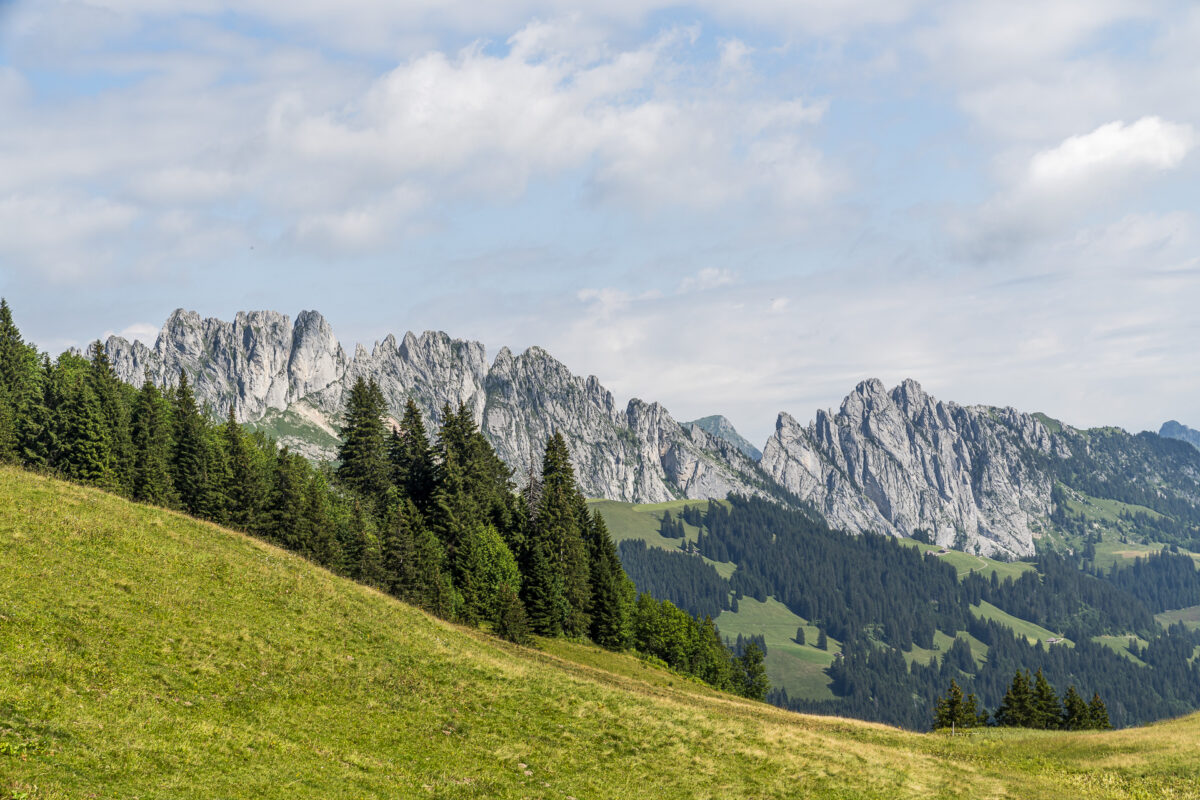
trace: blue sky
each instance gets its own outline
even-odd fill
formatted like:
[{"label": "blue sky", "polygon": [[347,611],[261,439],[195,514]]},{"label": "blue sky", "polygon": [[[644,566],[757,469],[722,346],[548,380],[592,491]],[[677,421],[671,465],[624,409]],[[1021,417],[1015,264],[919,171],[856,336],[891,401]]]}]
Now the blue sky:
[{"label": "blue sky", "polygon": [[751,440],[762,442],[782,409],[807,420],[866,377],[915,378],[938,397],[1045,411],[1076,424],[1153,428],[1169,417],[1200,426],[1200,207],[1200,7],[1190,2],[1099,0],[941,2],[933,0],[769,0],[765,2],[472,2],[125,0],[0,2],[0,286],[28,336],[52,352],[112,331],[149,340],[176,306],[227,319],[241,309],[321,310],[349,349],[395,332],[436,328],[498,348],[543,345],[578,373],[595,374],[619,396],[661,400],[678,419],[725,412]]}]

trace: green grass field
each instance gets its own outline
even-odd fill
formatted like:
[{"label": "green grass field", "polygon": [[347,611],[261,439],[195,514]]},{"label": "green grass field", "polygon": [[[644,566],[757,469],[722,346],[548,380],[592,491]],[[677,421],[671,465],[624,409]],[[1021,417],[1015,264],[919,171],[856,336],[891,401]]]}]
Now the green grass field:
[{"label": "green grass field", "polygon": [[1181,622],[1190,629],[1200,629],[1200,606],[1193,606],[1187,608],[1167,611],[1156,615],[1155,617],[1159,624],[1165,627],[1169,626],[1177,622]]},{"label": "green grass field", "polygon": [[[765,662],[772,687],[782,687],[793,697],[803,697],[813,699],[832,699],[834,695],[829,688],[830,679],[823,671],[832,663],[834,654],[840,649],[842,643],[829,638],[827,651],[816,648],[818,630],[771,596],[763,603],[745,596],[738,604],[738,612],[723,611],[716,621],[723,636],[734,638],[738,635],[763,635],[768,651]],[[795,637],[799,626],[805,627],[805,645],[796,644]]]},{"label": "green grass field", "polygon": [[993,730],[968,736],[922,735],[855,721],[797,715],[720,694],[634,658],[566,642],[544,642],[542,651],[513,646],[474,630],[450,625],[248,537],[101,493],[3,468],[0,486],[0,798],[34,800],[69,798],[616,798],[1186,798],[1200,795],[1200,715],[1127,731],[1076,734]]},{"label": "green grass field", "polygon": [[1091,640],[1103,644],[1120,655],[1122,655],[1140,665],[1145,666],[1146,663],[1129,651],[1129,644],[1131,639],[1136,643],[1139,648],[1147,646],[1146,640],[1133,635],[1120,636],[1112,635],[1093,636]]},{"label": "green grass field", "polygon": [[[681,500],[652,504],[633,504],[616,501],[591,499],[587,502],[592,509],[600,510],[614,542],[633,539],[645,541],[648,546],[668,550],[679,550],[680,540],[661,537],[658,531],[661,519],[666,510],[675,514],[688,506],[706,507],[708,501]],[[737,567],[731,562],[718,562],[705,558],[705,562],[711,564],[722,577],[728,579]],[[695,542],[700,530],[696,527],[684,522],[685,540]]]},{"label": "green grass field", "polygon": [[965,552],[917,542],[910,539],[900,539],[902,543],[915,547],[926,553],[936,553],[946,550],[944,555],[932,556],[954,567],[957,571],[960,579],[969,573],[980,572],[987,578],[994,572],[1001,581],[1010,576],[1015,580],[1026,572],[1035,569],[1031,563],[1018,561],[1007,562],[974,555]]},{"label": "green grass field", "polygon": [[1030,643],[1045,642],[1053,638],[1062,640],[1058,644],[1069,646],[1075,646],[1071,640],[1063,638],[1061,634],[1054,632],[1030,622],[1014,616],[985,601],[980,604],[971,607],[971,611],[980,618],[999,622],[1011,628],[1015,634],[1025,637]]}]

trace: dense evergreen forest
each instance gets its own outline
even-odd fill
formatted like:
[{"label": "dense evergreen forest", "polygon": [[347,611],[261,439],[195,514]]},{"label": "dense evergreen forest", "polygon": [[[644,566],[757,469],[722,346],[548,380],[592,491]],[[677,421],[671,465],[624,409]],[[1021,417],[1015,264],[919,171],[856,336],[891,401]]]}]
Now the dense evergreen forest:
[{"label": "dense evergreen forest", "polygon": [[736,655],[724,643],[710,617],[698,618],[645,592],[638,596],[598,513],[589,513],[560,434],[548,441],[540,473],[531,474],[523,492],[515,492],[511,472],[476,427],[470,408],[443,409],[444,424],[431,442],[418,409],[410,401],[398,425],[388,425],[386,404],[375,382],[358,381],[348,396],[338,465],[314,465],[259,433],[249,433],[231,417],[219,423],[197,405],[186,374],[164,392],[147,381],[139,389],[118,381],[98,341],[85,356],[66,352],[53,361],[22,340],[6,301],[0,300],[0,463],[18,464],[246,531],[355,580],[369,584],[448,619],[485,626],[511,641],[527,642],[531,634],[587,638],[608,649],[631,649],[719,688],[762,699],[768,690],[759,647],[749,645]]},{"label": "dense evergreen forest", "polygon": [[[812,510],[784,508],[761,500],[731,497],[727,504],[709,503],[705,510],[688,509],[688,522],[701,528],[695,549],[711,560],[738,564],[728,583],[734,596],[773,597],[844,645],[828,672],[837,699],[824,701],[790,698],[781,689],[772,693],[772,701],[797,710],[841,714],[922,729],[930,726],[934,704],[953,680],[988,709],[998,709],[1017,670],[1041,670],[1051,683],[1105,698],[1114,725],[1124,726],[1181,714],[1200,707],[1200,660],[1191,659],[1200,635],[1178,624],[1164,631],[1155,621],[1152,612],[1196,604],[1200,575],[1189,557],[1165,553],[1105,572],[1088,571],[1083,560],[1047,552],[1018,580],[974,573],[960,581],[953,567],[893,538],[833,531]],[[1007,627],[972,612],[985,601],[1017,617],[1064,633],[1074,644],[1031,644]],[[909,664],[903,653],[917,647],[933,649],[935,631],[969,633],[988,648],[986,659],[977,664],[966,641],[961,639],[928,663]],[[1140,635],[1147,645],[1134,648],[1137,662],[1090,638],[1105,635]],[[694,596],[695,576],[710,567],[696,557],[677,552],[673,558],[693,560],[698,567],[676,567],[668,574],[684,576],[687,582],[676,591],[683,598]]]}]

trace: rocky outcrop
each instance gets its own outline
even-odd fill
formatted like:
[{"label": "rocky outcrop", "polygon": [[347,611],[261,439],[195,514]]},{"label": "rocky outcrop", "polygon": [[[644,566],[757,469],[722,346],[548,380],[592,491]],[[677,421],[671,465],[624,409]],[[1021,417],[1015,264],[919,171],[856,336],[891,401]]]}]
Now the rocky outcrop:
[{"label": "rocky outcrop", "polygon": [[748,440],[741,436],[731,422],[725,417],[721,415],[713,415],[682,424],[686,427],[697,427],[712,436],[725,441],[731,444],[751,461],[758,462],[763,453]]},{"label": "rocky outcrop", "polygon": [[731,491],[762,493],[766,479],[735,446],[695,425],[679,426],[661,405],[634,400],[622,409],[595,377],[577,377],[540,347],[515,355],[504,347],[489,367],[483,344],[453,339],[443,332],[408,333],[400,341],[390,335],[367,351],[361,344],[348,360],[328,323],[314,311],[301,312],[294,324],[277,312],[239,313],[231,324],[179,309],[167,320],[153,348],[112,337],[105,348],[120,378],[139,385],[146,377],[162,387],[176,382],[181,371],[187,372],[198,401],[222,417],[232,408],[237,419],[260,427],[294,450],[316,460],[336,456],[336,434],[348,392],[358,378],[376,380],[394,416],[399,416],[410,397],[419,406],[431,431],[441,424],[443,405],[469,407],[482,431],[522,484],[531,467],[538,468],[546,442],[556,430],[565,435],[581,486],[588,495],[635,502],[657,502],[680,498],[723,498]]},{"label": "rocky outcrop", "polygon": [[236,418],[243,422],[259,419],[268,409],[279,409],[342,378],[348,362],[328,323],[316,311],[301,312],[293,326],[287,316],[273,311],[238,312],[233,322],[201,317],[195,312],[179,309],[170,316],[162,328],[152,350],[139,342],[131,343],[120,337],[110,337],[104,348],[119,378],[136,385],[147,379],[162,387],[177,383],[181,372],[187,372],[199,404],[207,404],[216,415],[225,416],[232,407]]},{"label": "rocky outcrop", "polygon": [[909,536],[919,528],[929,532],[938,544],[959,546],[985,555],[1032,555],[1039,520],[1049,515],[1052,479],[1035,456],[1064,457],[1070,453],[1035,417],[1008,408],[968,407],[936,401],[910,379],[888,392],[878,380],[861,382],[835,413],[819,410],[814,421],[804,427],[788,414],[780,414],[775,433],[765,446],[761,463],[765,472],[794,494],[814,504],[835,527]]},{"label": "rocky outcrop", "polygon": [[1162,424],[1158,436],[1185,441],[1200,450],[1200,430],[1193,429],[1176,421],[1172,420]]}]

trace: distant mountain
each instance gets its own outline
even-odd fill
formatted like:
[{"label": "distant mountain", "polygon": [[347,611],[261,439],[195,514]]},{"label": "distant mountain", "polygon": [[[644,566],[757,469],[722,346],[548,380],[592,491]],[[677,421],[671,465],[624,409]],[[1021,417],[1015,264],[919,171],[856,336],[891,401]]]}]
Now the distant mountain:
[{"label": "distant mountain", "polygon": [[683,423],[684,427],[696,426],[710,435],[724,440],[733,445],[748,458],[756,462],[762,458],[762,452],[749,441],[740,435],[729,420],[721,415],[711,415],[691,422]]},{"label": "distant mountain", "polygon": [[1161,427],[1159,433],[1161,437],[1169,438],[1187,442],[1200,450],[1200,430],[1194,429],[1173,420],[1164,423]]},{"label": "distant mountain", "polygon": [[275,311],[239,312],[232,322],[202,318],[194,312],[178,310],[167,319],[153,347],[111,336],[104,347],[117,373],[124,381],[139,384],[147,378],[162,387],[177,382],[181,370],[188,372],[198,401],[222,417],[232,409],[237,419],[267,430],[284,444],[314,459],[335,456],[340,416],[348,391],[359,377],[377,380],[393,415],[398,418],[410,396],[422,410],[430,427],[441,425],[443,404],[471,407],[478,425],[521,483],[531,467],[538,466],[547,440],[556,429],[565,435],[581,486],[591,496],[636,502],[658,502],[681,498],[724,498],[728,493],[763,494],[776,488],[735,445],[696,426],[680,426],[661,405],[633,399],[622,409],[595,377],[576,376],[544,350],[535,346],[518,355],[503,347],[489,366],[482,343],[454,339],[441,332],[409,333],[399,340],[390,335],[368,351],[360,345],[348,358],[326,320],[317,311],[302,311],[294,321]]},{"label": "distant mountain", "polygon": [[589,496],[638,503],[726,497],[730,492],[812,504],[834,528],[922,538],[982,555],[1027,557],[1035,553],[1035,542],[1056,526],[1073,525],[1065,501],[1054,500],[1057,487],[1146,509],[1160,529],[1157,540],[1200,543],[1200,451],[1152,434],[1134,436],[1113,427],[1084,432],[1041,415],[985,406],[962,406],[930,397],[911,379],[888,391],[877,379],[861,382],[835,411],[819,411],[807,426],[783,412],[761,454],[721,415],[679,424],[661,404],[634,399],[621,407],[596,377],[577,376],[545,350],[534,346],[518,354],[502,347],[489,364],[483,343],[454,339],[442,332],[388,336],[368,350],[360,345],[351,356],[344,351],[328,322],[316,311],[302,311],[294,321],[274,311],[240,313],[229,323],[178,309],[166,321],[153,347],[112,336],[104,347],[119,377],[132,383],[174,384],[182,370],[189,374],[198,400],[220,416],[229,412],[312,459],[336,456],[341,412],[350,388],[359,377],[377,380],[394,417],[412,397],[432,430],[441,424],[443,405],[470,407],[477,424],[522,485],[530,469],[538,467],[546,441],[556,430],[564,433],[581,486]]}]

